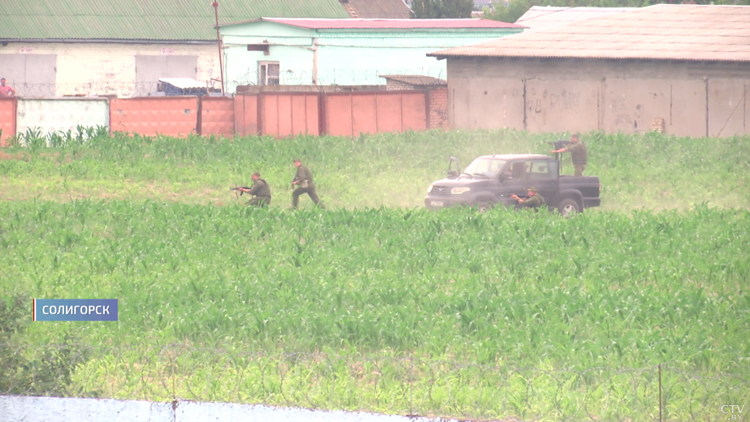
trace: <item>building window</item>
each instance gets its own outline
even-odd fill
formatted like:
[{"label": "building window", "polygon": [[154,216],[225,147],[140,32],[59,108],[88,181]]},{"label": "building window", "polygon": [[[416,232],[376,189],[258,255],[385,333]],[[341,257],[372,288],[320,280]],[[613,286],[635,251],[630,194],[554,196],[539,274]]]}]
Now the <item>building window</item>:
[{"label": "building window", "polygon": [[259,62],[259,69],[258,74],[259,76],[258,85],[279,85],[280,83],[279,79],[280,69],[279,62]]}]

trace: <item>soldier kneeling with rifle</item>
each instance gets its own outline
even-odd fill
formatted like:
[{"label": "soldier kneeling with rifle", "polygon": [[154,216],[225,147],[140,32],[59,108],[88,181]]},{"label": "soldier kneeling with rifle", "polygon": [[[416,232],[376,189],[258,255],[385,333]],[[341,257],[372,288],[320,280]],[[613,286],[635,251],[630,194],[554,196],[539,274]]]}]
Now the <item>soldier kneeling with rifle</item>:
[{"label": "soldier kneeling with rifle", "polygon": [[537,211],[541,207],[545,205],[545,200],[541,195],[537,193],[536,189],[532,187],[527,189],[527,197],[525,198],[518,197],[516,194],[510,196],[517,201],[517,208],[532,208]]},{"label": "soldier kneeling with rifle", "polygon": [[266,181],[260,178],[260,174],[256,172],[252,176],[253,185],[250,187],[238,187],[230,188],[230,190],[239,191],[240,197],[243,193],[247,193],[254,197],[245,204],[249,206],[262,207],[270,206],[271,200],[271,194],[270,187]]}]

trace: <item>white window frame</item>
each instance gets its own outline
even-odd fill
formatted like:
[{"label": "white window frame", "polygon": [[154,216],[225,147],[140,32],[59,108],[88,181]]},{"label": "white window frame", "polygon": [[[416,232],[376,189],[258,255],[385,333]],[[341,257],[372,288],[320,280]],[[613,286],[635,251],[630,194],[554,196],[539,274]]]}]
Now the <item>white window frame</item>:
[{"label": "white window frame", "polygon": [[[280,63],[277,61],[258,61],[258,85],[280,85]],[[268,71],[274,64],[277,69],[276,75],[270,75]]]}]

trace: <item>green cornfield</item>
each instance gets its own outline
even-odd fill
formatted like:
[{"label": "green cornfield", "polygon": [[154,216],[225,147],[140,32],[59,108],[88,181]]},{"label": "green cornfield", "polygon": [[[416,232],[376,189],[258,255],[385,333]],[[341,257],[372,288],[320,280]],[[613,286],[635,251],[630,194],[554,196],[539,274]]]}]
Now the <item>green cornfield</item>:
[{"label": "green cornfield", "polygon": [[[664,420],[722,420],[721,404],[743,404],[750,389],[750,259],[749,138],[681,139],[652,134],[638,136],[586,134],[591,163],[586,173],[602,177],[603,206],[566,220],[554,214],[495,209],[481,215],[467,208],[428,213],[420,206],[427,184],[443,175],[449,154],[468,160],[486,153],[543,152],[561,135],[533,135],[517,132],[428,132],[346,138],[246,139],[105,137],[47,147],[8,148],[0,154],[0,290],[4,297],[120,299],[118,323],[33,323],[15,348],[30,358],[75,337],[78,356],[65,395],[159,400],[190,399],[485,419],[515,417],[524,420],[658,420],[660,371]],[[307,161],[329,210],[315,209],[307,199],[302,210],[288,210],[292,157]],[[226,187],[249,182],[249,173],[260,170],[275,190],[270,209],[245,209]]]}]

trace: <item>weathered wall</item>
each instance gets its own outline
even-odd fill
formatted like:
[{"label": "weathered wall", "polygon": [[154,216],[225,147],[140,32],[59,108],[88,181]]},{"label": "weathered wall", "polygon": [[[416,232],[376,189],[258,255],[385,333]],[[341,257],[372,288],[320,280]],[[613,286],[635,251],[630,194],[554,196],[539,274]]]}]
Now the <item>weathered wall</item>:
[{"label": "weathered wall", "polygon": [[71,130],[74,134],[79,125],[85,128],[101,126],[109,127],[109,113],[108,102],[107,98],[90,99],[86,98],[70,99],[30,99],[18,98],[17,103],[17,133],[25,133],[29,130],[40,130],[43,135],[60,131],[64,132]]},{"label": "weathered wall", "polygon": [[258,135],[261,132],[258,124],[258,95],[236,95],[234,99],[235,133],[240,136]]},{"label": "weathered wall", "polygon": [[231,98],[202,96],[200,102],[200,116],[199,133],[202,135],[218,135],[228,137],[234,137],[235,131],[234,100]]},{"label": "weathered wall", "polygon": [[[239,85],[258,83],[258,62],[270,61],[279,63],[281,84],[311,85],[316,78],[318,84],[355,85],[381,85],[386,82],[379,76],[385,74],[417,74],[445,78],[445,62],[425,55],[430,52],[489,40],[518,33],[521,29],[499,28],[484,28],[403,30],[389,29],[367,31],[361,30],[328,30],[318,31],[282,25],[271,22],[253,22],[244,24],[222,26],[223,41],[226,48],[226,70],[230,93]],[[265,44],[269,46],[268,51],[247,51],[247,44]]]},{"label": "weathered wall", "polygon": [[[212,78],[219,79],[218,53],[216,45],[210,44],[134,44],[96,43],[17,43],[9,42],[7,46],[0,46],[0,73],[7,77],[10,85],[18,91],[18,96],[45,96],[92,95],[116,95],[122,97],[129,97],[136,94],[136,56],[197,56],[197,80],[206,81]],[[56,55],[56,87],[40,86],[37,82],[30,80],[19,83],[12,78],[13,69],[3,69],[3,57],[5,55]]]},{"label": "weathered wall", "polygon": [[254,95],[238,95],[234,98],[194,96],[123,98],[109,100],[105,98],[13,99],[0,101],[0,127],[3,131],[3,139],[28,130],[39,130],[42,136],[52,132],[71,130],[75,134],[78,126],[86,128],[101,126],[109,128],[110,132],[124,132],[149,136],[160,135],[183,137],[190,134],[215,135],[227,137],[238,136],[268,135],[280,138],[303,134],[316,136],[324,133],[336,136],[357,136],[361,133],[376,133],[414,131],[447,127],[446,119],[448,96],[446,87],[434,87],[417,91],[385,91],[338,93],[310,93],[266,92]]},{"label": "weathered wall", "polygon": [[328,94],[323,97],[323,102],[326,113],[324,119],[325,133],[334,136],[348,136],[355,137],[362,133],[402,132],[408,130],[418,131],[427,129],[426,93],[421,91],[391,92],[385,91],[372,93],[338,93]]},{"label": "weathered wall", "polygon": [[438,86],[427,91],[428,119],[428,129],[447,128],[448,126],[448,121],[447,117],[448,113],[448,90],[446,86]]},{"label": "weathered wall", "polygon": [[153,97],[149,98],[112,99],[110,103],[110,119],[112,132],[121,132],[136,133],[151,136],[155,135],[184,136],[198,131],[198,97]]},{"label": "weathered wall", "polygon": [[448,59],[449,100],[448,119],[453,128],[512,128],[540,132],[564,132],[598,130],[607,132],[642,133],[653,129],[680,136],[727,136],[750,133],[750,64],[720,63],[679,63],[652,61],[631,62],[607,60],[527,59]]},{"label": "weathered wall", "polygon": [[221,403],[206,403],[185,401],[167,402],[152,402],[129,400],[32,397],[0,396],[0,422],[55,422],[59,421],[74,422],[187,422],[220,421],[267,421],[290,422],[457,422],[453,420],[442,419],[414,418],[405,416],[337,411],[317,411],[295,408],[277,408],[260,405]]},{"label": "weathered wall", "polygon": [[269,135],[277,137],[288,137],[300,134],[320,135],[319,112],[319,95],[315,93],[300,93],[296,94],[286,93],[264,93],[259,96],[261,109],[260,118],[261,132],[265,135]]}]

